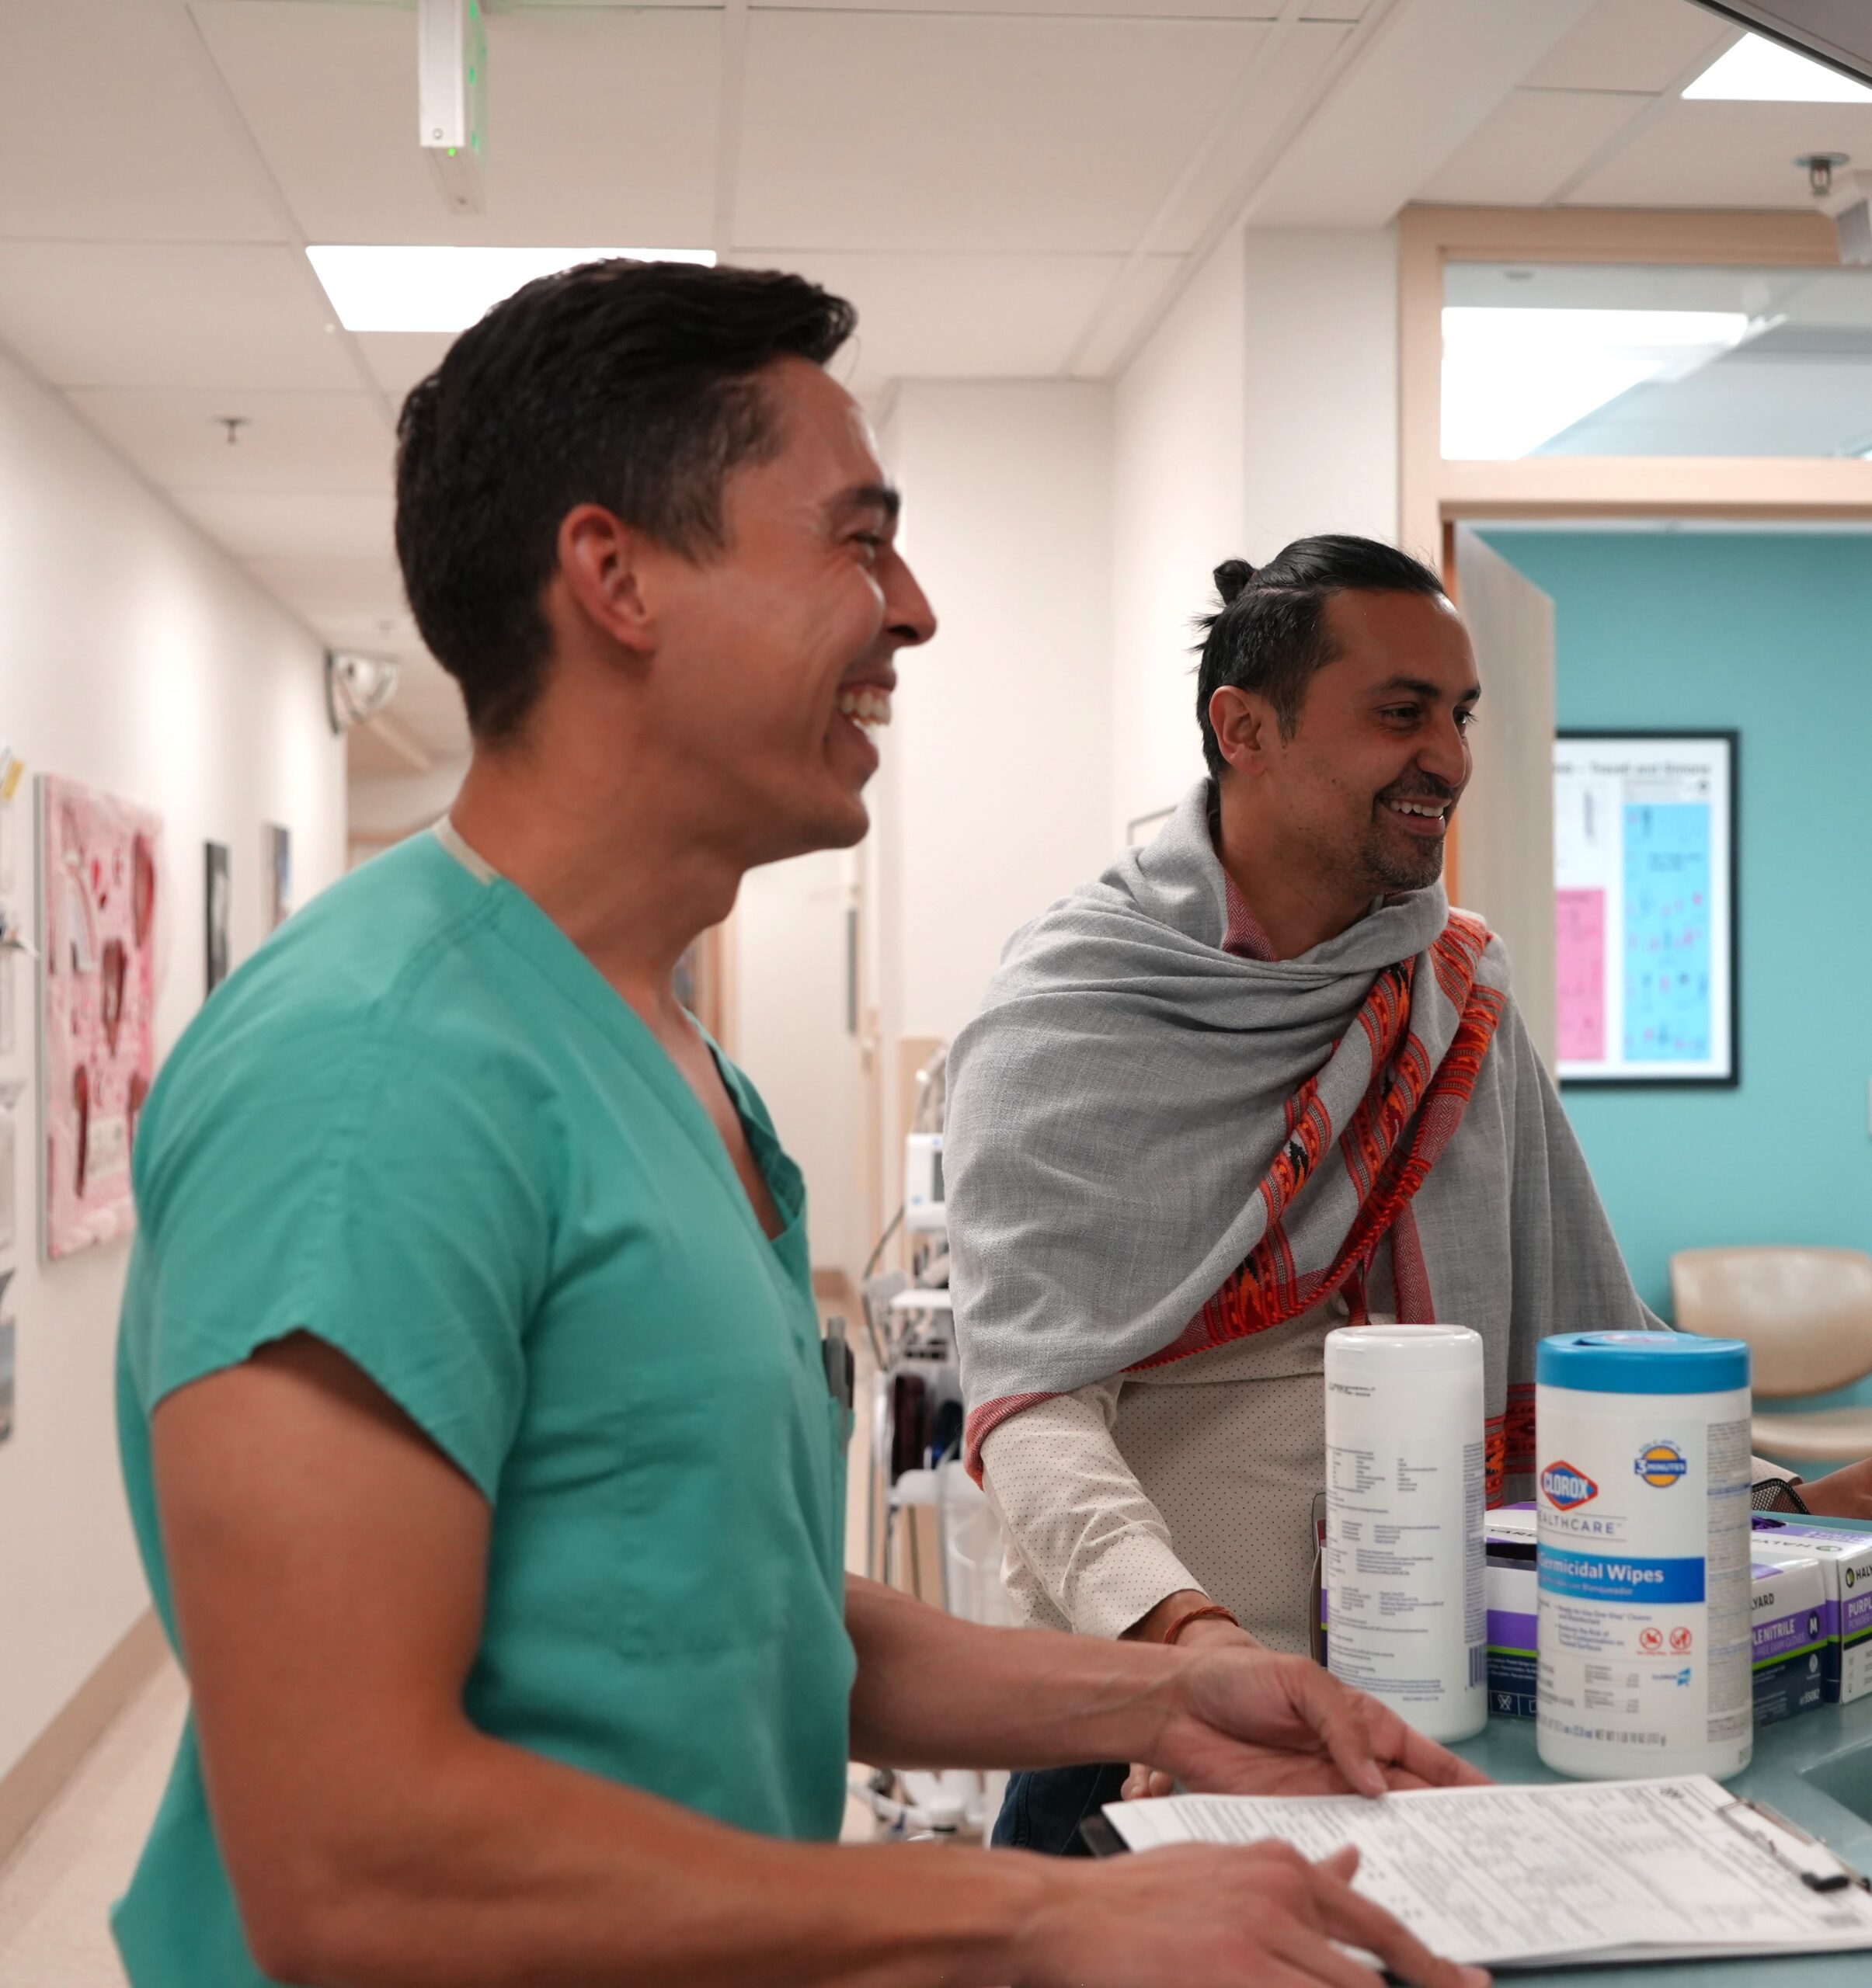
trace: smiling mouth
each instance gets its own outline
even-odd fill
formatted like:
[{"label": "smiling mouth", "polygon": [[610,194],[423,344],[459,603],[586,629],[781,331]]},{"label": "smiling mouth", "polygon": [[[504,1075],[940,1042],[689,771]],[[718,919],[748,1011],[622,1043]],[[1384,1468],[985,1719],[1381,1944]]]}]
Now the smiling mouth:
[{"label": "smiling mouth", "polygon": [[839,714],[867,732],[888,727],[892,721],[891,692],[875,686],[859,685],[840,692],[835,708]]},{"label": "smiling mouth", "polygon": [[1403,818],[1412,832],[1420,835],[1440,834],[1446,829],[1452,801],[1418,796],[1383,800],[1381,805]]}]

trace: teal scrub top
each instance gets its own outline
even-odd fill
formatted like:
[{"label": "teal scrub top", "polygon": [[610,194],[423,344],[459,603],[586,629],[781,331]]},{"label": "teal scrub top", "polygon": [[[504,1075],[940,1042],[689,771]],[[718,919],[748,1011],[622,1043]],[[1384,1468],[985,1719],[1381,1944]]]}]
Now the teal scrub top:
[{"label": "teal scrub top", "polygon": [[[754,1831],[790,1838],[835,1838],[842,1813],[853,1657],[843,1614],[844,1460],[849,1417],[827,1391],[809,1273],[802,1180],[746,1077],[719,1061],[786,1228],[768,1240],[706,1111],[640,1019],[530,898],[422,835],[380,857],[314,901],[214,996],[167,1062],[145,1108],[134,1160],[140,1225],[122,1316],[117,1385],[121,1455],[134,1527],[158,1611],[176,1639],[151,1474],[148,1417],[166,1395],[295,1331],[326,1340],[367,1372],[480,1490],[492,1510],[485,1624],[464,1702],[487,1734]],[[259,1983],[214,1840],[192,1721],[114,1931],[134,1988],[249,1988]]]}]

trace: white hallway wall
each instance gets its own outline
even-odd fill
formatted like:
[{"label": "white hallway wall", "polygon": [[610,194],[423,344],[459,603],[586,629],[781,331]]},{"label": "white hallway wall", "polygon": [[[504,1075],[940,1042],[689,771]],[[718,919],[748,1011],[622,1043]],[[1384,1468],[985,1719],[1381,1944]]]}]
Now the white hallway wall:
[{"label": "white hallway wall", "polygon": [[1243,413],[1247,299],[1242,237],[1228,235],[1196,272],[1161,325],[1115,384],[1113,463],[1114,551],[1112,674],[1114,812],[1107,829],[1114,848],[1122,843],[1126,822],[1172,806],[1203,770],[1195,713],[1196,619],[1212,603],[1212,571],[1225,558],[1245,554]]},{"label": "white hallway wall", "polygon": [[[292,830],[296,900],[301,903],[343,871],[345,808],[343,752],[325,720],[320,645],[152,492],[31,377],[0,353],[0,736],[37,771],[72,777],[160,810],[165,822],[158,1050],[168,1050],[204,996],[204,839],[223,841],[231,849],[231,948],[238,964],[264,936],[262,823],[276,820]],[[34,1236],[40,1144],[31,980],[19,968],[22,1051],[7,1072],[26,1076],[16,1185],[21,1217],[9,1309],[18,1320],[16,1430],[0,1448],[0,1774],[9,1769],[148,1606],[119,1484],[113,1423],[113,1340],[128,1244],[106,1245],[52,1267],[39,1263]],[[30,785],[13,803],[17,853],[12,902],[30,921],[35,895]]]},{"label": "white hallway wall", "polygon": [[[1393,541],[1399,527],[1397,242],[1394,228],[1369,230],[1250,230],[1244,238],[1243,476],[1246,558],[1261,564],[1293,538],[1322,533],[1353,533]],[[1441,552],[1435,547],[1410,548],[1434,560]]]},{"label": "white hallway wall", "polygon": [[1197,618],[1213,607],[1213,569],[1230,556],[1262,564],[1293,538],[1327,531],[1394,538],[1398,521],[1397,257],[1394,230],[1244,231],[1225,235],[1116,383],[1114,394],[1113,829],[1173,804],[1202,770],[1194,698]]},{"label": "white hallway wall", "polygon": [[883,436],[887,459],[905,494],[904,547],[941,623],[931,645],[900,657],[896,721],[886,749],[893,759],[879,888],[897,901],[897,1016],[886,1017],[886,1033],[952,1037],[975,1010],[1009,934],[1105,863],[1110,851],[1110,579],[1112,562],[1109,392],[1096,382],[917,383],[899,392]]}]

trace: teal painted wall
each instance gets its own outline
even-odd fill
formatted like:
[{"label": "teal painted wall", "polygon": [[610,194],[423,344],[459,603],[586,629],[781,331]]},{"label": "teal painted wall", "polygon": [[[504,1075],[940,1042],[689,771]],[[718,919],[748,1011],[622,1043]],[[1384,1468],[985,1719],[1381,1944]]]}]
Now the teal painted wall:
[{"label": "teal painted wall", "polygon": [[[1562,728],[1731,728],[1739,730],[1741,1086],[1735,1090],[1567,1091],[1566,1101],[1641,1293],[1668,1317],[1668,1258],[1678,1248],[1727,1243],[1800,1243],[1872,1249],[1872,1136],[1868,1134],[1868,1080],[1872,1079],[1872,535],[1518,531],[1490,531],[1488,541],[1557,602],[1558,718]],[[1486,684],[1477,747],[1486,750]]]}]

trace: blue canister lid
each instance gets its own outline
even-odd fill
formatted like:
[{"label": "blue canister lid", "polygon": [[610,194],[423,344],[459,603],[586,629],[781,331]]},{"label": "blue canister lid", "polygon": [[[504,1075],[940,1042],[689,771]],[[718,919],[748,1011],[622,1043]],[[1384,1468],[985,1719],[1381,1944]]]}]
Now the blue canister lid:
[{"label": "blue canister lid", "polygon": [[1748,1388],[1750,1384],[1749,1347],[1744,1341],[1666,1330],[1644,1332],[1608,1331],[1559,1334],[1539,1342],[1536,1377],[1541,1385],[1582,1391],[1644,1395],[1689,1395]]}]

